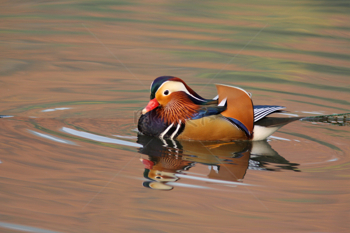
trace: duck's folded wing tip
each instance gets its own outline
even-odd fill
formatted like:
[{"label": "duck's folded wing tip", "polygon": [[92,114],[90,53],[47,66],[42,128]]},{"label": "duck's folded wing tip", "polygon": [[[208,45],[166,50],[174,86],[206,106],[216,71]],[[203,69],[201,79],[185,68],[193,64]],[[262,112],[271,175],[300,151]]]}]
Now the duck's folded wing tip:
[{"label": "duck's folded wing tip", "polygon": [[255,105],[254,108],[254,122],[256,122],[269,115],[273,113],[278,112],[286,108],[284,106],[280,106],[264,105]]}]

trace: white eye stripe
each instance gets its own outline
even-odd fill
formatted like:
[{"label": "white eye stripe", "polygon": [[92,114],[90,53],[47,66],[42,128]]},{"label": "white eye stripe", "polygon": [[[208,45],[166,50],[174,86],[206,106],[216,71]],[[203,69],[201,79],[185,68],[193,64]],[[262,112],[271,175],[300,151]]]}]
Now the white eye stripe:
[{"label": "white eye stripe", "polygon": [[163,83],[158,89],[159,90],[161,89],[164,84],[165,86],[165,84],[169,86],[167,89],[169,92],[170,93],[179,91],[183,91],[184,92],[195,99],[200,101],[204,102],[206,101],[201,99],[197,97],[196,97],[190,93],[182,82],[174,81],[167,81]]},{"label": "white eye stripe", "polygon": [[187,91],[187,88],[186,91],[187,94],[200,101],[205,102],[205,100],[200,99],[194,96],[190,93]]}]

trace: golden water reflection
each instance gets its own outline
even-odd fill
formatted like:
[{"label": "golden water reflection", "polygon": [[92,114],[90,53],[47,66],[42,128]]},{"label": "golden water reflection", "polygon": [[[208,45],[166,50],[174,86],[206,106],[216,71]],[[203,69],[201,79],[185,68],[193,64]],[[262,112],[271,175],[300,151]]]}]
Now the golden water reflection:
[{"label": "golden water reflection", "polygon": [[181,182],[179,177],[188,178],[194,178],[191,176],[185,176],[197,163],[208,166],[209,171],[206,178],[193,177],[195,178],[206,182],[219,183],[226,185],[240,185],[243,180],[248,168],[256,170],[274,171],[285,170],[299,171],[297,163],[292,163],[281,156],[271,147],[267,141],[258,141],[254,142],[248,141],[224,142],[208,142],[190,141],[164,140],[157,138],[140,135],[138,135],[138,142],[144,146],[138,150],[141,153],[149,157],[140,159],[145,167],[143,175],[148,180],[143,183],[145,187],[153,189],[168,190],[173,189],[172,182]]}]

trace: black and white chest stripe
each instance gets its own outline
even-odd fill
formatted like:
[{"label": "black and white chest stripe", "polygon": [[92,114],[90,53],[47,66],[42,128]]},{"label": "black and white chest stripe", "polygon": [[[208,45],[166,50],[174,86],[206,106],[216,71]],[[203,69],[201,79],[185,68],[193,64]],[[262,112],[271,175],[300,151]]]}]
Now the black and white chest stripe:
[{"label": "black and white chest stripe", "polygon": [[178,135],[182,133],[185,127],[185,123],[183,123],[182,124],[181,119],[176,125],[173,123],[168,126],[159,136],[159,138],[163,139],[164,138],[168,138],[173,139],[177,137]]}]

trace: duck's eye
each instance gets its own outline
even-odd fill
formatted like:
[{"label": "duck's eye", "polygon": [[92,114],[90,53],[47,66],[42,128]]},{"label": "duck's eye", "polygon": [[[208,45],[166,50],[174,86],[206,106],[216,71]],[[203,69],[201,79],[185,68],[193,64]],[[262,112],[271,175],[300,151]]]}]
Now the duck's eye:
[{"label": "duck's eye", "polygon": [[164,93],[164,95],[169,95],[169,90],[165,90]]}]

